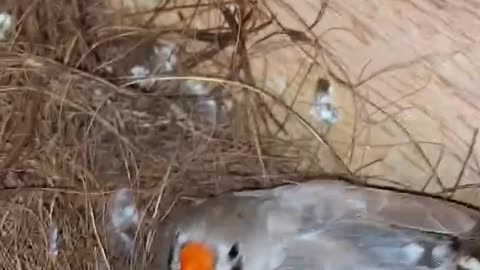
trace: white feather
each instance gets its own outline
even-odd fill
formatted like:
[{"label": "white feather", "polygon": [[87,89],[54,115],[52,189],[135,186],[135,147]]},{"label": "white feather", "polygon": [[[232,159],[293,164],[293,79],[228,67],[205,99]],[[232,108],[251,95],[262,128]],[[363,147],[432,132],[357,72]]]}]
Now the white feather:
[{"label": "white feather", "polygon": [[11,32],[12,28],[12,17],[9,13],[5,12],[0,12],[0,41],[5,41],[7,37],[7,35]]}]

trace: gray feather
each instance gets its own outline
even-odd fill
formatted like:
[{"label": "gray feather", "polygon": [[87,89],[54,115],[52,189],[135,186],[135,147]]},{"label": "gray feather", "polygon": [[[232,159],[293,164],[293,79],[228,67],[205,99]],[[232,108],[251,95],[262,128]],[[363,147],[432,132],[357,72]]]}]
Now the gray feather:
[{"label": "gray feather", "polygon": [[175,221],[177,227],[188,239],[205,242],[215,246],[229,247],[236,242],[240,244],[243,260],[243,268],[247,270],[292,269],[298,270],[343,269],[389,269],[393,270],[446,269],[456,269],[455,257],[456,252],[452,247],[452,236],[469,232],[475,225],[479,215],[471,210],[440,200],[377,189],[354,186],[338,181],[313,181],[308,183],[284,186],[272,189],[238,192],[217,197],[206,201],[189,209],[182,217]]}]

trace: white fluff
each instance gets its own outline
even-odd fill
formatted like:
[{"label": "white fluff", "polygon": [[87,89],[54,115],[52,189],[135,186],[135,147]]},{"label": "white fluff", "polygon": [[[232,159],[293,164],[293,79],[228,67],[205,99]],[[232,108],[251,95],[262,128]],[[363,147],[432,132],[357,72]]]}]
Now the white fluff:
[{"label": "white fluff", "polygon": [[413,264],[418,262],[423,255],[423,254],[425,250],[423,247],[415,243],[412,243],[404,247],[403,248],[404,253],[405,251],[406,258],[409,264]]},{"label": "white fluff", "polygon": [[47,235],[48,235],[48,253],[50,257],[55,257],[57,256],[59,252],[58,243],[58,227],[54,223],[49,226],[49,227]]},{"label": "white fluff", "polygon": [[126,189],[121,189],[123,190],[118,191],[114,198],[113,203],[111,207],[111,223],[113,227],[117,230],[121,230],[126,227],[133,225],[138,224],[139,220],[138,212],[135,204],[133,200],[133,196],[130,191]]},{"label": "white fluff", "polygon": [[168,45],[163,45],[154,47],[154,53],[161,58],[160,63],[161,71],[165,72],[169,72],[174,71],[175,67],[177,63],[177,58],[175,52],[176,47],[173,43]]},{"label": "white fluff", "polygon": [[151,84],[152,83],[148,80],[146,80],[146,77],[151,73],[149,69],[147,67],[140,65],[135,65],[130,71],[131,74],[134,80],[138,80],[140,81],[136,82],[137,85],[143,88],[148,88]]},{"label": "white fluff", "polygon": [[218,106],[217,102],[212,98],[208,97],[209,89],[203,84],[194,80],[186,80],[186,90],[189,94],[197,96],[202,97],[198,103],[197,108],[201,113],[205,114],[205,116],[209,121],[214,122],[216,121]]},{"label": "white fluff", "polygon": [[133,193],[128,189],[121,189],[113,195],[113,197],[109,203],[110,204],[108,208],[109,214],[110,232],[113,237],[109,240],[120,244],[123,248],[124,252],[129,256],[133,256],[134,236],[129,233],[129,229],[137,229],[140,219],[138,210],[134,200]]},{"label": "white fluff", "polygon": [[12,28],[12,20],[13,22],[11,15],[6,12],[0,12],[0,41],[5,41]]},{"label": "white fluff", "polygon": [[187,80],[186,83],[188,90],[190,93],[191,94],[199,96],[204,96],[208,94],[208,89],[201,83],[194,80]]},{"label": "white fluff", "polygon": [[333,88],[331,85],[327,92],[320,92],[315,94],[313,106],[309,113],[318,120],[325,122],[329,124],[335,124],[338,120],[338,114],[337,110],[333,104],[331,96],[333,92]]},{"label": "white fluff", "polygon": [[463,268],[465,269],[472,270],[480,270],[480,262],[476,259],[472,257],[461,257],[458,262],[458,265]]}]

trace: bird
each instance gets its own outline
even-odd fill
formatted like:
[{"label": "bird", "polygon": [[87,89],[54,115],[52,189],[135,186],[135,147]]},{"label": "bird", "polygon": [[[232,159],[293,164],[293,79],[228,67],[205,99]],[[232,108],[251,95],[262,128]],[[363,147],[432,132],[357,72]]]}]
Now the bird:
[{"label": "bird", "polygon": [[[171,216],[160,226],[153,242],[160,252],[153,260],[151,269],[166,270],[304,270],[410,270],[431,269],[440,270],[459,269],[479,270],[480,265],[469,249],[475,241],[466,236],[476,230],[480,214],[475,210],[440,199],[372,187],[363,186],[332,179],[287,184],[272,188],[247,190],[227,193],[203,200]],[[125,206],[125,193],[121,205]],[[134,216],[130,206],[128,212]]]}]

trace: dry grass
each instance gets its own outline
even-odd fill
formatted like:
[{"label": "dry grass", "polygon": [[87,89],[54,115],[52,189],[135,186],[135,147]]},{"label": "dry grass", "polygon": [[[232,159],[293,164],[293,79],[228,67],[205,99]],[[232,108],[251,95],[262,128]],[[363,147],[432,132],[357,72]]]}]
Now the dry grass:
[{"label": "dry grass", "polygon": [[[287,35],[292,43],[309,41],[307,34],[278,26],[265,8],[251,1],[237,1],[242,17],[225,8],[226,1],[200,1],[194,6],[177,6],[173,0],[142,14],[142,21],[134,26],[119,25],[118,18],[136,19],[131,13],[119,16],[106,9],[100,0],[6,0],[0,4],[0,10],[7,10],[13,15],[16,24],[8,42],[0,43],[0,180],[0,264],[1,269],[108,269],[103,257],[111,257],[110,248],[106,246],[104,226],[105,200],[110,193],[123,186],[131,186],[156,217],[163,217],[180,197],[201,197],[244,188],[272,186],[281,182],[306,179],[328,171],[348,175],[348,169],[333,152],[325,151],[322,159],[333,160],[334,167],[323,167],[316,152],[310,150],[311,142],[291,141],[276,135],[284,133],[283,120],[272,116],[266,101],[289,107],[260,88],[251,72],[245,39],[268,27],[277,26],[277,31],[258,39],[258,44],[275,35]],[[205,28],[197,27],[194,17],[214,10],[227,23]],[[164,67],[168,57],[151,59],[155,49],[170,48],[177,58],[173,68]],[[325,138],[303,118],[291,111],[289,117],[294,118],[320,142],[325,145]],[[131,69],[140,64],[150,67],[152,77],[140,79],[132,77]],[[192,94],[187,81],[205,84],[208,94],[200,96]],[[57,228],[59,233],[59,255],[52,254],[52,232]],[[161,28],[151,26],[159,17],[168,18]],[[214,113],[207,111],[212,101],[219,109]],[[321,20],[321,12],[315,22]]]},{"label": "dry grass", "polygon": [[[106,195],[120,187],[131,185],[146,202],[151,201],[151,209],[160,218],[181,195],[199,197],[247,187],[266,187],[287,179],[302,178],[299,172],[301,147],[266,135],[265,127],[274,123],[262,104],[261,93],[249,72],[246,51],[235,52],[236,57],[225,56],[226,48],[237,41],[240,30],[233,15],[223,11],[230,25],[219,31],[212,29],[199,29],[185,21],[163,28],[115,26],[115,19],[99,1],[9,0],[0,5],[0,9],[10,11],[16,24],[8,42],[0,43],[0,173],[3,187],[0,191],[0,252],[2,269],[94,269],[105,266],[103,257],[110,256],[104,237],[104,207]],[[148,55],[162,46],[157,40],[175,44],[177,61],[173,70],[161,70],[153,75],[162,76],[160,80],[147,79],[146,87],[140,88],[129,71],[140,61],[158,65]],[[189,76],[189,82],[205,81],[210,92],[205,96],[189,95],[185,76]],[[218,108],[217,114],[204,111],[210,100],[215,100]],[[58,228],[59,255],[55,255],[54,234]],[[201,9],[220,9],[221,4],[210,3]],[[176,14],[181,8],[165,8],[160,12]],[[257,12],[248,3],[243,8]],[[205,77],[214,74],[218,78]]]}]

